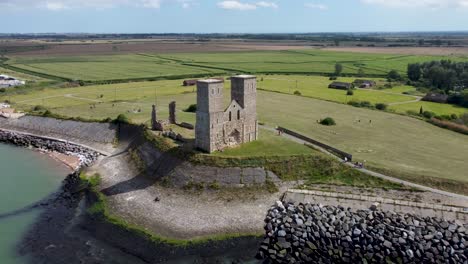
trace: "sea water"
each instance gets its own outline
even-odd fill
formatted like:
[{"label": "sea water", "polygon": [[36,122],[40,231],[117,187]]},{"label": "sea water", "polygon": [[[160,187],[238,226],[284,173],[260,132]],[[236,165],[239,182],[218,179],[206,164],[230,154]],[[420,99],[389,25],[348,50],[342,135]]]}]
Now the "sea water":
[{"label": "sea water", "polygon": [[27,256],[18,256],[17,251],[17,247],[23,236],[35,221],[42,210],[36,209],[29,210],[28,207],[38,202],[47,197],[59,189],[62,180],[71,172],[62,164],[39,152],[0,143],[0,263],[5,264],[18,264],[27,263]]}]

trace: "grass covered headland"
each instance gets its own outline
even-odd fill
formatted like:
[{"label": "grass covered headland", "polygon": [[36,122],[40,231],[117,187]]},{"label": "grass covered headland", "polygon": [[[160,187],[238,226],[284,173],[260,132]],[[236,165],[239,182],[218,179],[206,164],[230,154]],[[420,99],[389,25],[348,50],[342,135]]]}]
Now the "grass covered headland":
[{"label": "grass covered headland", "polygon": [[381,188],[400,189],[404,188],[403,186],[364,174],[358,171],[344,165],[335,159],[307,146],[296,143],[265,130],[260,130],[260,140],[245,144],[239,147],[212,154],[206,154],[195,151],[185,149],[179,146],[171,139],[154,135],[151,131],[146,131],[145,135],[148,141],[152,142],[156,148],[164,152],[169,153],[182,159],[186,159],[194,164],[218,167],[262,167],[273,172],[284,181],[294,181],[303,180],[306,185],[315,184],[327,184],[344,185],[375,188]]}]

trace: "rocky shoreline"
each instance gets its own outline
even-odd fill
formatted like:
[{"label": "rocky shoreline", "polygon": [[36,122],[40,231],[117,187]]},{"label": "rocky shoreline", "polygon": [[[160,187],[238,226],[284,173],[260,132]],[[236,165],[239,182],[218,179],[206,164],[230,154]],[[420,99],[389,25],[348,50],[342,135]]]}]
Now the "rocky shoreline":
[{"label": "rocky shoreline", "polygon": [[42,151],[49,152],[56,152],[76,157],[79,159],[79,166],[74,169],[78,170],[84,166],[90,166],[96,161],[100,154],[97,152],[81,146],[73,144],[68,142],[41,137],[28,134],[24,134],[10,131],[0,130],[0,142],[7,143],[22,147],[30,147],[35,148]]},{"label": "rocky shoreline", "polygon": [[417,263],[468,263],[468,237],[466,233],[467,225],[459,222],[413,215],[379,211],[375,206],[368,210],[353,211],[348,208],[310,204],[298,204],[277,202],[269,211],[265,221],[266,235],[258,253],[257,257],[271,263]]},{"label": "rocky shoreline", "polygon": [[162,242],[157,243],[141,233],[126,229],[88,211],[97,199],[95,195],[79,177],[80,171],[68,175],[59,191],[51,195],[51,197],[41,202],[40,206],[43,211],[25,235],[18,246],[18,255],[27,256],[31,263],[46,263],[50,264],[69,263],[113,263],[117,264],[132,263],[138,264],[150,263],[260,263],[254,259],[255,252],[261,241],[261,237],[244,237],[215,241],[208,240],[199,244],[175,245]]}]

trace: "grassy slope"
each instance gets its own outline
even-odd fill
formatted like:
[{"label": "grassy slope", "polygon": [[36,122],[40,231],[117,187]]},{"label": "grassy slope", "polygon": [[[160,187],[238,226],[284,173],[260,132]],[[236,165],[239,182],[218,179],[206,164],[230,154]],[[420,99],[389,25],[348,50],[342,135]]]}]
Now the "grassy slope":
[{"label": "grassy slope", "polygon": [[374,177],[370,177],[358,171],[344,165],[332,158],[318,151],[276,135],[272,132],[261,130],[259,140],[255,142],[245,144],[239,147],[212,154],[196,153],[187,152],[177,148],[177,146],[172,140],[147,133],[147,138],[154,143],[157,148],[164,151],[170,151],[175,155],[183,157],[196,164],[220,167],[262,167],[272,171],[282,179],[289,181],[304,180],[306,184],[325,184],[348,185],[375,188],[384,188],[399,189],[404,188],[403,186]]},{"label": "grassy slope", "polygon": [[[468,157],[468,136],[435,127],[425,122],[408,117],[364,109],[306,98],[260,92],[259,113],[260,119],[271,126],[280,125],[287,127],[344,150],[353,154],[356,159],[365,160],[372,165],[392,170],[401,171],[415,175],[422,175],[448,179],[453,179],[467,182],[466,173],[468,166],[464,157]],[[317,124],[316,120],[326,117],[331,115],[336,121],[338,126],[326,127]]]},{"label": "grassy slope", "polygon": [[306,146],[295,143],[289,140],[279,136],[274,133],[267,130],[260,129],[259,136],[260,140],[253,142],[248,143],[239,147],[226,150],[222,152],[218,152],[213,155],[224,157],[243,157],[266,156],[277,156],[304,155],[316,153],[316,151]]},{"label": "grassy slope", "polygon": [[[259,92],[258,107],[259,119],[270,126],[281,125],[298,131],[351,153],[359,160],[367,160],[369,165],[407,174],[417,177],[421,175],[446,179],[454,179],[466,182],[467,162],[462,158],[468,156],[468,138],[463,135],[436,127],[425,122],[408,117],[360,108],[302,97],[268,92]],[[114,117],[119,113],[134,109],[141,108],[141,113],[127,113],[135,122],[147,122],[150,118],[151,105],[154,101],[153,96],[133,101],[116,102],[113,108],[111,102],[98,104],[95,109],[89,109],[89,104],[54,109],[53,111],[66,115],[99,118]],[[166,118],[168,114],[167,106],[170,101],[176,100],[180,111],[196,101],[194,92],[185,94],[158,96],[159,118]],[[316,124],[316,120],[330,115],[337,121],[338,125],[333,127],[324,127]],[[195,122],[195,114],[178,111],[178,121]]]}]

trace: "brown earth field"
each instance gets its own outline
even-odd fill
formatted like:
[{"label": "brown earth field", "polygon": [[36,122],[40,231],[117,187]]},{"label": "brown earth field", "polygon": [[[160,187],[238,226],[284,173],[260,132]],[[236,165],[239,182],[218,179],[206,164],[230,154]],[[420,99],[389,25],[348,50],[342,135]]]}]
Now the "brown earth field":
[{"label": "brown earth field", "polygon": [[307,49],[313,48],[310,45],[303,42],[260,42],[228,41],[198,42],[200,41],[149,41],[145,42],[139,41],[118,41],[111,43],[96,43],[68,44],[53,44],[39,43],[31,41],[11,41],[7,42],[0,42],[0,50],[8,50],[7,55],[24,56],[48,56],[91,55],[126,54],[139,52],[158,53],[198,52],[212,52],[235,51],[278,50]]},{"label": "brown earth field", "polygon": [[388,54],[397,54],[420,55],[468,55],[468,47],[328,47],[321,50],[336,51],[356,52],[363,53]]}]

